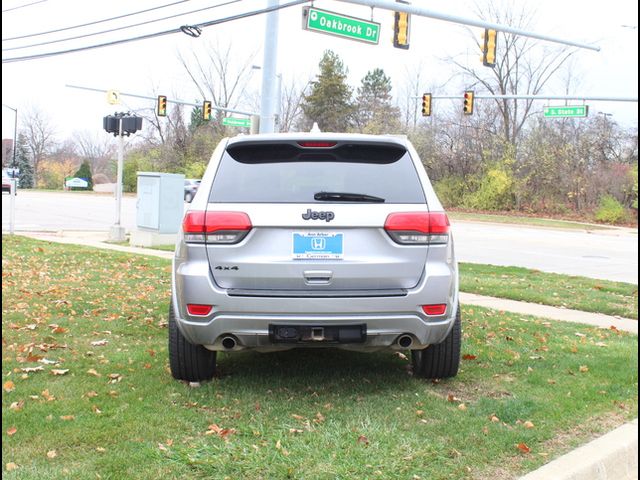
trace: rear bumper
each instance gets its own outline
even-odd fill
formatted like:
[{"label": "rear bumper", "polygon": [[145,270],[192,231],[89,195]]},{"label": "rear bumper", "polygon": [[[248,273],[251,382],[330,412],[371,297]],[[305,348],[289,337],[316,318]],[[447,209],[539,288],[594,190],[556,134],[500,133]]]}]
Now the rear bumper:
[{"label": "rear bumper", "polygon": [[[453,326],[458,306],[458,275],[456,261],[430,263],[418,285],[401,296],[315,297],[260,297],[229,295],[228,291],[217,286],[210,275],[209,264],[206,258],[185,260],[178,251],[172,270],[172,300],[179,329],[190,343],[202,345],[211,350],[241,350],[246,348],[269,351],[303,347],[335,347],[353,350],[373,350],[383,348],[411,349],[420,348],[443,341]],[[367,336],[363,343],[333,343],[315,342],[288,344],[272,343],[269,338],[270,324],[289,324],[319,327],[347,324],[365,324]],[[188,315],[185,308],[187,303],[214,305],[212,314],[202,317]],[[421,305],[447,303],[445,315],[427,316],[422,310]],[[222,346],[222,340],[230,337],[234,339],[234,347],[230,349]],[[397,342],[403,335],[411,338],[411,346],[402,346]]]}]

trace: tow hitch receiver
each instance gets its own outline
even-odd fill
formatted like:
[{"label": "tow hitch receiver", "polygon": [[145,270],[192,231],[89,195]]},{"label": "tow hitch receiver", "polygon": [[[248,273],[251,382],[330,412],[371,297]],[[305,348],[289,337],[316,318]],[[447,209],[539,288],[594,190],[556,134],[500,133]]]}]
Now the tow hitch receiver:
[{"label": "tow hitch receiver", "polygon": [[281,324],[269,324],[269,338],[272,343],[364,343],[366,339],[366,324],[321,326]]}]

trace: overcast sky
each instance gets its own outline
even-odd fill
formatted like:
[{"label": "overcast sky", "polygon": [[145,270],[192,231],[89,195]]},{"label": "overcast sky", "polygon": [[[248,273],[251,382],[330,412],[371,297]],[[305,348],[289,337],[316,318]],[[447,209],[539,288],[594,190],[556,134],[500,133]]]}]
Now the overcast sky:
[{"label": "overcast sky", "polygon": [[[68,84],[153,96],[160,94],[188,101],[202,100],[178,62],[178,52],[185,54],[217,44],[225,47],[230,44],[238,65],[251,61],[255,65],[262,64],[265,16],[260,16],[205,28],[198,39],[181,33],[113,46],[28,61],[2,63],[2,103],[18,110],[18,115],[35,106],[47,115],[55,126],[60,140],[76,131],[102,132],[102,117],[118,110],[153,109],[156,102],[124,98],[124,105],[108,105],[105,94],[66,88]],[[407,51],[392,48],[392,12],[332,0],[315,0],[315,7],[376,21],[382,23],[380,44],[375,46],[306,31],[301,28],[302,5],[281,10],[279,20],[278,70],[286,83],[296,80],[303,85],[317,73],[317,65],[325,49],[332,49],[342,58],[349,71],[349,83],[355,87],[369,70],[382,67],[392,80],[397,101],[404,103],[402,87],[410,73],[421,67],[425,92],[438,86],[438,93],[456,95],[465,90],[459,81],[449,81],[457,72],[444,59],[451,55],[468,64],[480,64],[479,53],[465,28],[435,19],[412,17],[411,48]],[[77,29],[14,40],[7,39],[83,24],[172,3],[177,0],[111,0],[107,2],[60,0],[11,0],[2,2],[3,61],[10,58],[69,49],[169,30],[184,25],[196,24],[265,7],[267,0],[191,0],[143,14]],[[529,3],[513,1],[517,9],[525,8],[532,14],[530,31],[598,45],[602,51],[579,50],[570,66],[575,85],[571,93],[588,96],[638,97],[638,6],[636,0],[537,0]],[[439,12],[478,19],[478,8],[487,1],[412,0],[413,4]],[[637,103],[588,102],[591,112],[610,112],[616,121],[627,127],[637,127]],[[13,48],[111,29],[211,6],[218,6],[197,13],[105,34],[22,49]],[[2,138],[13,138],[14,111],[2,107]],[[261,73],[255,70],[247,88],[256,92],[260,88]],[[545,90],[548,95],[564,95],[562,82],[558,82]],[[540,43],[540,53],[544,47],[552,44]],[[482,29],[472,28],[479,36]]]}]

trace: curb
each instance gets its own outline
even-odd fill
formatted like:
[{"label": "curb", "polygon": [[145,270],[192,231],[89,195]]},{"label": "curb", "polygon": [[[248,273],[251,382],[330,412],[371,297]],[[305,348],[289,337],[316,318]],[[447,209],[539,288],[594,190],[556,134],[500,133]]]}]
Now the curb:
[{"label": "curb", "polygon": [[540,468],[520,478],[519,480],[628,480],[638,479],[638,418],[554,460]]}]

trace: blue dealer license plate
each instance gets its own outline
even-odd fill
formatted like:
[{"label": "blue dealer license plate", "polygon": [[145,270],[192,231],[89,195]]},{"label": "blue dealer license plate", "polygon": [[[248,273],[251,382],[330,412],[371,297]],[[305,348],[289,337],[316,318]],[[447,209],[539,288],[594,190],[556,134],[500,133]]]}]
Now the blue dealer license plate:
[{"label": "blue dealer license plate", "polygon": [[343,259],[343,233],[332,233],[320,232],[298,233],[293,233],[293,259]]}]

